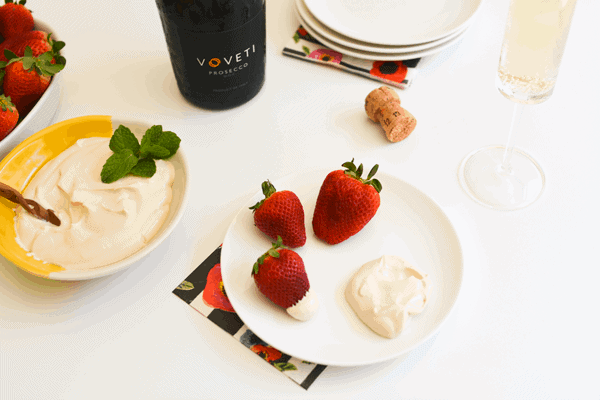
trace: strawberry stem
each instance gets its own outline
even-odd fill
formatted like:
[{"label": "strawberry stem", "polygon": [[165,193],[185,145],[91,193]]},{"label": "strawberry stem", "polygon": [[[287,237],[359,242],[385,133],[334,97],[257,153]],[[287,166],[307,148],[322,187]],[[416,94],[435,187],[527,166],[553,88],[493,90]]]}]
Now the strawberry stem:
[{"label": "strawberry stem", "polygon": [[15,111],[14,106],[9,95],[7,98],[5,95],[0,95],[0,109],[3,111],[10,111],[11,113]]},{"label": "strawberry stem", "polygon": [[253,212],[257,210],[264,202],[267,199],[276,192],[276,189],[269,180],[267,180],[263,182],[261,186],[263,194],[264,194],[265,198],[253,206],[248,208],[253,210]]},{"label": "strawberry stem", "polygon": [[350,162],[346,162],[341,166],[346,167],[345,174],[365,184],[372,186],[379,193],[381,192],[382,186],[380,182],[376,179],[372,179],[378,169],[379,165],[377,164],[371,169],[366,179],[362,179],[361,176],[363,172],[363,164],[361,163],[357,169],[356,165],[354,163],[354,157]]},{"label": "strawberry stem", "polygon": [[277,235],[277,241],[273,243],[271,248],[257,259],[257,262],[254,263],[253,268],[251,275],[258,273],[260,264],[261,266],[269,255],[270,256],[278,259],[280,255],[278,251],[279,249],[283,249],[287,248],[283,245],[281,236]]}]

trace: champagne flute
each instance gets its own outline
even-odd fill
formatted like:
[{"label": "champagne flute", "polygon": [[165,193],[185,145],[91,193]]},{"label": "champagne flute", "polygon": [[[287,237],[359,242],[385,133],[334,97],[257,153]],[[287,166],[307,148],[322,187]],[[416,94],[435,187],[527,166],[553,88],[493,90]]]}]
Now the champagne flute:
[{"label": "champagne flute", "polygon": [[538,163],[526,153],[513,147],[513,139],[524,105],[538,104],[548,99],[553,92],[568,34],[576,0],[511,0],[507,22],[496,79],[496,85],[501,94],[515,103],[512,120],[506,146],[489,146],[473,151],[462,162],[459,169],[459,179],[463,188],[476,202],[498,210],[511,210],[523,208],[537,200],[543,191],[545,180],[544,174]]}]

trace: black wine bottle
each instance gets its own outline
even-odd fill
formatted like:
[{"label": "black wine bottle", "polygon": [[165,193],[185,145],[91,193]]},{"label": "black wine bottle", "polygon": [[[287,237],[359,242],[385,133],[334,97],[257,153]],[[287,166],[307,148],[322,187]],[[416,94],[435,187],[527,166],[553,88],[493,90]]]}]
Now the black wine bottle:
[{"label": "black wine bottle", "polygon": [[266,47],[265,0],[156,0],[162,25],[165,35],[171,62],[179,90],[186,99],[197,106],[208,109],[225,109],[235,107],[245,103],[254,97],[264,84]]}]

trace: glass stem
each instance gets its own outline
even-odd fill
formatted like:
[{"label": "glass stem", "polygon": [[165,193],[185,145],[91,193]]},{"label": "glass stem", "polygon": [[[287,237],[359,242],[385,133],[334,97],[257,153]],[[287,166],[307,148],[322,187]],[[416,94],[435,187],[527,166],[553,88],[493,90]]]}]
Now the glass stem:
[{"label": "glass stem", "polygon": [[501,165],[501,169],[505,172],[510,173],[511,169],[511,160],[513,152],[514,146],[513,144],[514,140],[514,133],[515,129],[519,122],[524,108],[524,104],[519,103],[515,103],[513,110],[513,114],[506,145]]}]

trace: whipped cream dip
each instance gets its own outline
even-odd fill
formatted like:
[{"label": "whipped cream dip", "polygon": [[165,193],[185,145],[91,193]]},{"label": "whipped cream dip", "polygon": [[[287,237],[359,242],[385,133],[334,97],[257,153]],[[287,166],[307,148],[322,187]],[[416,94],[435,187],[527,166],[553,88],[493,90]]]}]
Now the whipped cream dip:
[{"label": "whipped cream dip", "polygon": [[23,195],[54,211],[62,223],[59,227],[33,217],[20,207],[16,211],[15,228],[19,245],[37,259],[60,266],[69,270],[80,270],[100,267],[122,260],[144,247],[158,231],[168,215],[175,172],[171,163],[163,160],[156,160],[157,172],[150,178],[127,176],[109,184],[103,183],[100,178],[102,168],[107,159],[113,154],[109,147],[110,138],[89,138],[78,140],[75,144],[50,161],[37,173],[24,191]]},{"label": "whipped cream dip", "polygon": [[410,317],[423,311],[428,300],[431,286],[430,280],[427,275],[417,269],[401,257],[390,255],[385,255],[380,258],[366,263],[358,270],[349,283],[346,289],[346,299],[361,320],[376,333],[387,338],[393,338],[399,335],[406,326]]}]

